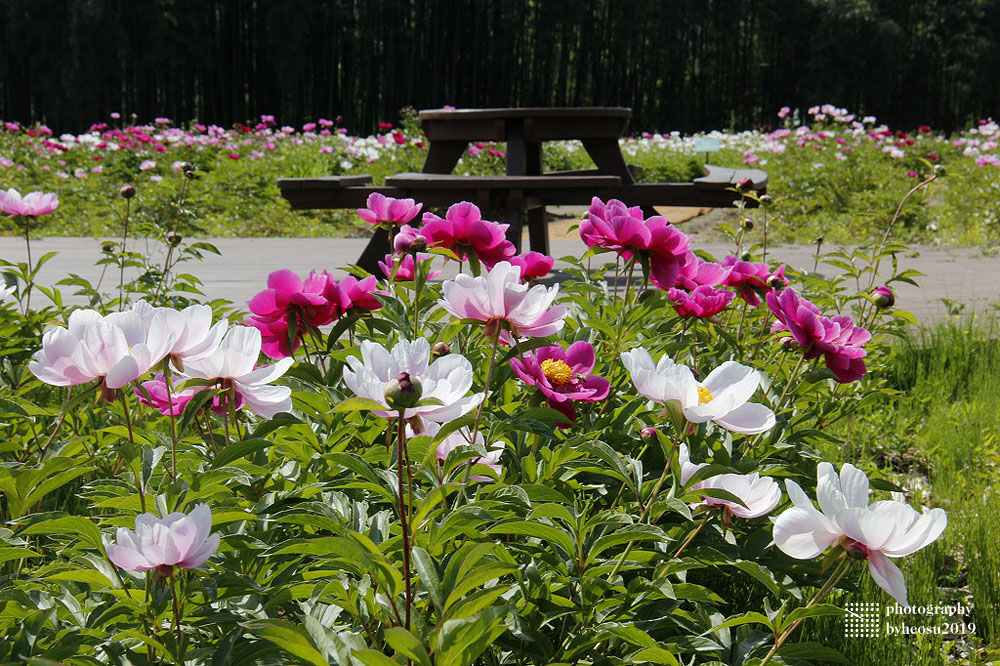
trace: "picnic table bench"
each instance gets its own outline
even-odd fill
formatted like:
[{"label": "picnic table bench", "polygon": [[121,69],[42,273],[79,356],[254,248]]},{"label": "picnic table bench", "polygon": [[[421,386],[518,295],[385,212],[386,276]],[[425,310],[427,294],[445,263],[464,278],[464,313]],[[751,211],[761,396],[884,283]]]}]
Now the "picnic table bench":
[{"label": "picnic table bench", "polygon": [[[653,206],[731,207],[736,197],[729,189],[748,177],[758,193],[766,192],[767,174],[759,169],[734,169],[706,165],[706,176],[685,183],[636,183],[641,168],[626,163],[618,143],[630,116],[630,109],[615,107],[576,107],[570,108],[442,109],[420,111],[419,117],[428,140],[428,153],[421,173],[402,173],[387,177],[384,186],[373,186],[371,175],[358,175],[279,179],[278,187],[294,209],[361,208],[371,193],[379,192],[386,196],[412,198],[428,207],[446,206],[466,199],[485,211],[502,211],[504,221],[509,224],[508,237],[520,251],[523,221],[527,221],[530,249],[549,254],[545,205],[588,205],[595,195],[605,200],[613,198],[643,207],[647,214],[654,214]],[[452,173],[473,141],[506,141],[506,174],[498,176],[466,176]],[[597,168],[592,169],[543,172],[540,147],[544,141],[579,139]],[[357,265],[375,274],[378,262],[390,251],[388,231],[377,229]]]}]

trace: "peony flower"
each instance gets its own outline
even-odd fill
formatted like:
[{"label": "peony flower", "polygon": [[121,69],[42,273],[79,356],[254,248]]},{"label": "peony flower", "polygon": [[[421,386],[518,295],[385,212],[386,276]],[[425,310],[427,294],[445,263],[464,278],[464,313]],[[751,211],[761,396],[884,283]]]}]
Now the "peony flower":
[{"label": "peony flower", "polygon": [[347,275],[338,282],[331,279],[323,291],[324,295],[335,308],[335,318],[363,310],[372,311],[381,308],[381,304],[374,294],[385,294],[377,289],[377,280],[373,275],[360,280],[353,276]]},{"label": "peony flower", "polygon": [[97,379],[102,382],[102,387],[111,391],[122,387],[146,373],[164,358],[173,344],[175,335],[165,323],[162,313],[155,314],[148,330],[137,310],[126,311],[103,316],[95,310],[75,310],[69,317],[66,328],[55,326],[48,327],[43,334],[42,346],[29,363],[29,370],[40,380],[50,385],[67,386],[82,384]]},{"label": "peony flower", "polygon": [[291,358],[284,358],[273,364],[261,367],[256,367],[262,344],[261,332],[254,327],[237,325],[229,329],[214,353],[208,356],[188,361],[185,365],[184,375],[191,378],[215,381],[220,387],[234,392],[237,402],[242,398],[249,409],[264,418],[273,418],[277,413],[291,411],[291,389],[284,386],[274,386],[268,385],[283,375],[293,362]]},{"label": "peony flower", "polygon": [[376,415],[388,419],[395,418],[399,413],[388,404],[385,394],[387,384],[406,373],[411,380],[415,378],[422,388],[423,401],[431,400],[439,404],[427,404],[404,408],[404,418],[431,421],[444,423],[458,418],[477,406],[483,400],[483,393],[466,396],[472,386],[473,374],[471,363],[463,355],[449,354],[430,362],[430,345],[426,339],[419,338],[413,341],[401,341],[390,351],[378,343],[366,340],[360,344],[361,357],[349,357],[343,373],[344,382],[357,396],[374,401],[386,409],[373,410]]},{"label": "peony flower", "polygon": [[438,302],[443,308],[456,317],[486,322],[487,335],[492,337],[498,334],[503,326],[515,337],[541,337],[554,334],[563,328],[566,311],[562,305],[552,305],[558,294],[558,286],[546,287],[542,285],[529,286],[520,282],[520,269],[507,262],[499,262],[486,275],[476,277],[460,274],[452,281],[445,281],[442,286],[443,296]]},{"label": "peony flower", "polygon": [[0,190],[0,211],[9,215],[34,217],[49,214],[56,210],[59,205],[58,196],[54,193],[32,192],[23,196],[16,190],[12,188],[4,192]]},{"label": "peony flower", "polygon": [[713,262],[703,261],[692,252],[687,252],[681,264],[677,279],[677,286],[684,289],[693,290],[699,286],[708,286],[713,287],[721,285],[726,281],[732,269],[728,266],[723,266]]},{"label": "peony flower", "polygon": [[[273,359],[289,357],[299,346],[306,332],[330,323],[334,318],[334,311],[341,306],[339,302],[331,303],[325,292],[332,278],[326,271],[319,272],[311,271],[303,282],[293,271],[285,269],[270,273],[267,280],[268,288],[257,294],[249,301],[248,308],[254,316],[248,317],[247,323],[261,331],[263,352]],[[290,341],[289,334],[290,329],[295,330]]]},{"label": "peony flower", "polygon": [[[435,455],[438,462],[444,463],[451,452],[458,448],[470,446],[470,434],[467,428],[461,428],[445,437],[436,447]],[[505,448],[502,442],[495,442],[487,450],[487,456],[467,460],[465,464],[479,464],[487,466],[498,475],[503,471],[499,461]],[[435,437],[442,427],[439,423],[429,421],[424,424],[424,435]],[[479,475],[470,475],[470,480],[486,482],[493,480],[488,477]],[[477,432],[476,441],[485,448],[485,442],[482,432]],[[412,430],[408,425],[407,431],[410,436],[414,434]]]},{"label": "peony flower", "polygon": [[0,304],[4,301],[9,297],[15,292],[15,285],[8,287],[0,281]]},{"label": "peony flower", "polygon": [[832,545],[842,547],[853,558],[867,560],[870,573],[877,584],[904,606],[908,606],[906,586],[902,573],[890,559],[912,554],[939,538],[948,523],[945,510],[938,508],[919,513],[906,503],[891,500],[868,503],[869,485],[867,476],[851,464],[843,465],[839,477],[831,463],[823,462],[817,467],[817,498],[821,510],[816,509],[804,491],[794,481],[786,480],[786,489],[793,505],[776,518],[773,528],[774,544],[786,554],[797,559],[813,559]]},{"label": "peony flower", "polygon": [[[549,406],[565,415],[572,423],[576,417],[573,401],[594,402],[607,398],[610,388],[609,380],[589,374],[595,366],[595,353],[592,345],[584,341],[577,341],[564,351],[560,346],[543,347],[510,361],[513,371],[525,382],[538,388],[540,392],[548,398]],[[560,423],[559,427],[569,427],[569,423]]]},{"label": "peony flower", "polygon": [[781,497],[780,487],[771,477],[761,477],[757,472],[750,474],[740,474],[728,473],[710,477],[694,485],[694,489],[717,489],[724,490],[738,497],[743,503],[742,505],[730,500],[707,496],[703,496],[703,504],[712,507],[722,507],[725,514],[724,522],[730,514],[742,518],[750,519],[765,515],[776,507]]},{"label": "peony flower", "polygon": [[491,268],[499,262],[506,260],[516,254],[516,248],[505,236],[509,225],[482,220],[479,208],[470,202],[460,202],[451,206],[443,219],[429,212],[424,213],[422,232],[426,238],[429,246],[449,248],[463,261],[467,261],[470,250],[485,267]]},{"label": "peony flower", "polygon": [[106,544],[107,555],[111,562],[121,568],[132,571],[144,571],[154,569],[163,577],[172,575],[174,566],[185,568],[198,568],[217,550],[220,543],[220,534],[210,534],[212,526],[211,512],[207,504],[199,504],[188,514],[177,512],[171,513],[161,519],[150,513],[142,513],[136,517],[135,531],[122,527],[118,528],[115,543]]},{"label": "peony flower", "polygon": [[[394,256],[388,253],[383,260],[377,263],[386,278],[391,278],[395,281],[411,281],[415,279],[416,261],[425,261],[430,259],[431,255],[421,253],[416,256],[416,260],[412,254],[405,254],[400,257],[398,266],[394,266]],[[429,279],[433,279],[439,276],[441,271],[431,270],[426,277]]]},{"label": "peony flower", "polygon": [[551,271],[554,264],[554,258],[550,257],[538,252],[530,251],[529,252],[514,256],[510,258],[509,263],[521,269],[521,279],[526,282],[538,278],[545,277]]},{"label": "peony flower", "polygon": [[726,308],[735,296],[733,292],[723,289],[717,289],[707,286],[699,286],[689,293],[672,287],[668,293],[669,300],[674,303],[674,309],[681,317],[693,317],[704,318],[714,316]]},{"label": "peony flower", "polygon": [[676,364],[666,353],[655,365],[648,351],[641,347],[628,352],[622,353],[621,357],[639,393],[659,404],[675,402],[679,405],[685,419],[691,423],[702,423],[710,420],[731,431],[744,434],[757,434],[771,429],[775,424],[775,415],[769,407],[748,401],[760,384],[760,375],[756,370],[729,360],[713,370],[702,383],[698,382],[688,367]]},{"label": "peony flower", "polygon": [[772,324],[771,331],[788,330],[792,339],[804,349],[804,359],[810,360],[823,354],[826,365],[834,374],[838,383],[847,383],[861,378],[867,371],[863,358],[867,355],[862,346],[872,337],[867,329],[856,326],[849,316],[824,317],[815,305],[800,296],[792,289],[786,289],[779,293],[767,293],[767,305],[778,320]]},{"label": "peony flower", "polygon": [[416,203],[412,198],[398,199],[385,196],[375,191],[367,199],[367,208],[356,209],[357,214],[363,219],[372,224],[385,224],[400,225],[410,222],[422,209],[423,204]]},{"label": "peony flower", "polygon": [[771,292],[775,288],[784,288],[789,283],[783,274],[786,266],[782,265],[772,273],[767,264],[747,262],[730,255],[723,260],[722,266],[729,269],[729,273],[722,284],[735,289],[738,295],[742,298],[752,307],[758,307],[761,303],[760,296]]},{"label": "peony flower", "polygon": [[164,326],[173,338],[173,342],[166,355],[177,369],[183,371],[184,361],[200,358],[213,353],[218,346],[228,327],[228,322],[222,321],[212,324],[213,312],[209,305],[192,305],[180,311],[164,307],[153,307],[144,301],[140,301],[133,306],[133,310],[139,314],[148,332],[152,325]]},{"label": "peony flower", "polygon": [[[153,379],[145,381],[133,389],[140,403],[157,410],[163,416],[176,416],[181,414],[195,394],[210,387],[203,386],[194,386],[186,387],[182,384],[178,386],[171,387],[169,394],[167,384],[163,373],[158,373]],[[226,414],[228,410],[228,403],[224,397],[217,395],[212,398],[211,410],[219,414]],[[241,409],[245,404],[245,399],[238,393],[235,410]]]}]

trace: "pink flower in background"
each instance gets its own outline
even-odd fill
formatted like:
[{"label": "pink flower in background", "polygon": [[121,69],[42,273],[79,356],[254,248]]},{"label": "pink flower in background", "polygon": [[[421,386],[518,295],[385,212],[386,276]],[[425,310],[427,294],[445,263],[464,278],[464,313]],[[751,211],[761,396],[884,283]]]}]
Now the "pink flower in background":
[{"label": "pink flower in background", "polygon": [[144,160],[138,167],[140,171],[145,171],[155,169],[157,166],[156,162],[152,160]]},{"label": "pink flower in background", "polygon": [[783,119],[789,115],[791,111],[790,107],[784,106],[778,111],[777,116],[778,118]]},{"label": "pink flower in background", "polygon": [[909,505],[898,501],[879,501],[869,505],[869,482],[867,476],[851,464],[844,464],[839,475],[829,462],[821,462],[817,469],[817,492],[819,511],[798,484],[790,480],[786,480],[786,489],[793,506],[778,516],[773,525],[773,541],[780,550],[791,557],[802,560],[815,558],[831,546],[841,547],[853,558],[866,560],[873,580],[903,606],[908,606],[907,592],[902,571],[889,559],[909,555],[937,540],[947,526],[947,514],[940,508],[918,512]]},{"label": "pink flower in background", "polygon": [[4,192],[0,190],[0,211],[12,215],[34,217],[49,214],[56,210],[59,205],[58,197],[55,193],[32,192],[23,196],[16,190],[12,188]]},{"label": "pink flower in background", "polygon": [[699,286],[708,286],[713,287],[721,285],[725,282],[731,271],[731,267],[723,266],[719,264],[702,260],[692,252],[688,252],[685,256],[680,267],[677,280],[677,287],[692,290]]},{"label": "pink flower in background", "polygon": [[486,323],[486,336],[493,337],[506,330],[515,337],[542,337],[554,334],[563,328],[566,311],[565,307],[553,304],[558,294],[558,286],[528,285],[521,282],[519,268],[505,261],[497,264],[484,276],[474,277],[461,273],[452,281],[445,281],[442,286],[443,296],[438,302],[443,308],[457,318],[478,320]]},{"label": "pink flower in background", "polygon": [[[439,463],[445,463],[449,455],[457,449],[470,446],[471,435],[468,428],[462,428],[446,436],[436,447],[435,456]],[[486,448],[485,439],[482,432],[478,432],[475,440],[487,450],[487,456],[470,459],[464,464],[483,465],[489,467],[498,477],[503,470],[499,460],[505,448],[503,442],[496,442]],[[433,438],[441,431],[441,424],[431,421],[424,421],[422,434]],[[494,480],[488,477],[480,475],[470,475],[470,479],[475,481],[488,482]],[[411,427],[407,425],[407,433],[409,437],[415,435]]]},{"label": "pink flower in background", "polygon": [[517,253],[513,243],[507,240],[505,234],[509,225],[482,220],[480,209],[469,201],[453,204],[448,210],[444,219],[430,212],[424,213],[422,232],[430,246],[449,248],[463,261],[468,260],[469,252],[473,253],[485,267],[491,268],[499,262],[507,260]]},{"label": "pink flower in background", "polygon": [[683,317],[697,317],[702,318],[714,316],[726,308],[736,295],[732,291],[706,286],[699,286],[690,292],[686,292],[672,287],[668,293],[668,297],[677,313]]},{"label": "pink flower in background", "polygon": [[416,229],[407,224],[401,225],[393,238],[393,251],[399,254],[404,254],[410,251],[414,243],[419,242],[418,239],[422,239],[423,244],[426,245],[426,238]]},{"label": "pink flower in background", "polygon": [[135,531],[122,527],[117,528],[116,542],[105,545],[107,554],[112,563],[123,569],[133,571],[143,571],[154,569],[163,577],[172,575],[174,566],[191,569],[201,566],[218,548],[220,541],[219,533],[211,534],[212,516],[207,504],[199,504],[188,515],[180,512],[171,513],[161,519],[150,513],[139,514],[135,519]]},{"label": "pink flower in background", "polygon": [[383,307],[374,294],[385,294],[377,289],[377,279],[373,275],[360,280],[353,276],[347,275],[338,282],[331,279],[324,290],[324,296],[339,310],[335,310],[335,318],[339,318],[345,314],[362,310],[373,311]]},{"label": "pink flower in background", "polygon": [[[319,272],[311,271],[304,282],[292,271],[285,269],[272,272],[267,279],[268,288],[254,296],[247,305],[253,315],[246,322],[262,332],[262,351],[271,358],[284,358],[290,355],[300,346],[304,333],[330,323],[334,318],[335,305],[330,303],[324,292],[332,279],[326,271]],[[289,347],[289,330],[293,325],[295,333]]]},{"label": "pink flower in background", "polygon": [[546,276],[551,271],[554,264],[554,258],[535,251],[529,251],[529,252],[511,257],[509,261],[512,265],[521,268],[521,281],[528,281]]},{"label": "pink flower in background", "polygon": [[814,304],[799,296],[793,289],[786,289],[778,293],[774,292],[767,294],[767,305],[778,320],[772,324],[771,331],[788,330],[792,338],[803,350],[805,360],[816,358],[822,354],[827,368],[832,371],[839,383],[847,383],[860,379],[867,371],[863,359],[867,354],[863,347],[871,337],[871,333],[866,329],[855,325],[849,316],[825,317]]},{"label": "pink flower in background", "polygon": [[423,204],[417,204],[412,198],[398,199],[384,196],[380,193],[376,192],[369,195],[366,203],[367,208],[356,209],[357,214],[363,219],[372,224],[387,224],[400,225],[410,222],[422,209]]},{"label": "pink flower in background", "polygon": [[783,288],[788,285],[788,280],[784,277],[785,266],[782,265],[772,273],[766,263],[755,263],[741,260],[731,255],[723,259],[722,266],[729,269],[729,273],[722,284],[734,288],[738,295],[742,298],[752,307],[758,307],[761,303],[760,297],[776,288]]},{"label": "pink flower in background", "polygon": [[648,257],[650,269],[650,281],[659,288],[665,290],[674,286],[677,282],[681,267],[689,252],[689,238],[675,227],[664,218],[659,216],[655,216],[645,221],[650,232],[650,240],[643,254]]},{"label": "pink flower in background", "polygon": [[[596,362],[593,346],[586,341],[577,341],[564,351],[560,346],[544,347],[510,361],[511,367],[521,380],[535,387],[548,398],[550,407],[561,412],[573,423],[576,417],[573,401],[594,402],[606,399],[610,389],[609,380],[590,374]],[[559,427],[569,427],[569,423],[560,423]]]},{"label": "pink flower in background", "polygon": [[[393,275],[394,267],[394,255],[388,253],[383,261],[379,261],[378,264],[386,278],[391,278],[395,281],[411,281],[415,279],[416,263],[412,254],[405,254],[400,257],[398,267],[395,267],[395,272]],[[417,254],[417,261],[425,261],[430,259],[432,255],[424,254]],[[433,279],[439,276],[441,271],[433,270],[428,273],[428,279]]]},{"label": "pink flower in background", "polygon": [[[204,386],[183,387],[183,384],[171,388],[169,395],[164,373],[158,373],[153,379],[145,381],[133,389],[140,402],[155,409],[164,416],[180,415],[195,394],[208,388]],[[225,414],[228,410],[228,404],[224,397],[217,395],[212,398],[211,410],[219,414]],[[239,411],[245,404],[245,399],[238,393],[235,409]]]}]

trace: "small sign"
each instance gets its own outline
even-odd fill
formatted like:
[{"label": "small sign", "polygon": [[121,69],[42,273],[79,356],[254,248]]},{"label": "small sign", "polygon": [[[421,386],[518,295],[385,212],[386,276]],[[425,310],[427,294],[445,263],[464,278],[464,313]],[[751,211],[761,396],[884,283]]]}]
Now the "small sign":
[{"label": "small sign", "polygon": [[694,149],[695,153],[709,153],[718,151],[721,147],[721,143],[718,139],[712,138],[702,137],[695,140]]}]

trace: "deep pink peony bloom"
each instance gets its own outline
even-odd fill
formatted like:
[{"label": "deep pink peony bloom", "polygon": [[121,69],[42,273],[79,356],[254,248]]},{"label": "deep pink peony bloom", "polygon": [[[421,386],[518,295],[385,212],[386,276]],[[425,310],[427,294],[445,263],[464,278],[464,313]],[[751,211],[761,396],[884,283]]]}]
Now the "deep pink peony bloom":
[{"label": "deep pink peony bloom", "polygon": [[580,225],[580,236],[588,247],[598,247],[616,251],[626,261],[632,259],[634,254],[638,254],[649,266],[651,282],[661,289],[668,289],[676,285],[682,264],[688,261],[689,247],[689,238],[660,215],[645,220],[639,207],[628,207],[618,200],[611,200],[606,204],[595,196],[588,211],[588,217]]},{"label": "deep pink peony bloom", "polygon": [[[163,416],[180,415],[196,393],[210,387],[202,386],[184,387],[183,385],[175,386],[169,396],[165,379],[163,373],[158,373],[154,379],[145,381],[133,389],[140,403],[156,409]],[[228,413],[228,402],[226,396],[217,395],[212,398],[211,410],[222,415]],[[235,410],[242,409],[246,403],[244,397],[237,393]]]},{"label": "deep pink peony bloom", "polygon": [[769,293],[775,288],[784,288],[789,283],[784,275],[785,265],[782,265],[772,273],[766,264],[743,261],[734,256],[730,255],[723,260],[722,265],[730,270],[729,274],[722,284],[736,289],[738,295],[742,298],[752,307],[758,307],[761,303],[760,296]]},{"label": "deep pink peony bloom", "polygon": [[837,316],[830,318],[824,316],[816,306],[800,296],[792,289],[785,289],[779,293],[775,292],[768,293],[766,297],[768,306],[778,320],[772,326],[772,331],[788,330],[795,341],[804,351],[804,359],[810,360],[822,354],[826,365],[834,374],[838,383],[846,383],[860,379],[867,371],[863,358],[867,355],[863,347],[871,337],[871,333],[866,329],[855,325],[849,316]]},{"label": "deep pink peony bloom", "polygon": [[[312,270],[304,282],[292,271],[286,269],[272,272],[267,279],[268,288],[253,297],[247,305],[253,315],[246,322],[262,332],[262,351],[271,358],[284,358],[291,355],[300,346],[304,332],[330,323],[334,318],[337,305],[328,299],[324,292],[333,278],[325,271],[318,273]],[[289,329],[294,326],[294,334],[289,347]]]},{"label": "deep pink peony bloom", "polygon": [[422,231],[427,240],[429,246],[443,247],[453,250],[463,262],[468,259],[468,251],[472,251],[483,265],[490,269],[499,262],[507,260],[517,254],[513,243],[507,240],[505,234],[509,225],[482,220],[479,208],[470,202],[459,202],[449,208],[444,219],[428,212],[424,213]]},{"label": "deep pink peony bloom", "polygon": [[[540,348],[531,353],[511,360],[510,364],[514,372],[525,382],[536,387],[548,398],[550,407],[562,413],[573,423],[576,417],[573,401],[594,402],[602,400],[607,397],[610,387],[608,380],[590,374],[595,364],[595,353],[591,343],[579,340],[565,350],[558,346]],[[570,427],[570,423],[558,423],[559,427]]]},{"label": "deep pink peony bloom", "polygon": [[32,192],[23,196],[16,190],[12,188],[4,192],[0,190],[0,211],[10,215],[27,216],[39,216],[51,213],[58,208],[59,202],[56,193]]},{"label": "deep pink peony bloom", "polygon": [[369,195],[366,203],[367,207],[356,211],[361,218],[372,224],[389,224],[400,225],[410,221],[422,210],[422,205],[409,198],[403,199],[396,199],[376,192]]},{"label": "deep pink peony bloom", "polygon": [[683,317],[695,317],[704,318],[716,315],[728,306],[735,296],[734,292],[702,285],[689,292],[673,288],[669,290],[668,297],[677,313]]},{"label": "deep pink peony bloom", "polygon": [[721,265],[717,263],[702,260],[692,252],[688,252],[685,256],[680,268],[677,280],[677,286],[684,289],[692,290],[699,286],[715,287],[723,284],[729,276],[731,267]]},{"label": "deep pink peony bloom", "polygon": [[[386,254],[383,262],[379,260],[378,264],[386,278],[392,278],[396,281],[411,281],[415,279],[415,273],[416,263],[412,254],[404,254],[400,259],[399,265],[395,270],[395,275],[393,276],[394,264],[394,255]],[[417,255],[417,261],[423,261],[430,260],[432,255],[422,253]],[[428,274],[428,279],[433,279],[440,275],[441,271],[432,270]]]},{"label": "deep pink peony bloom", "polygon": [[335,318],[361,310],[373,311],[383,307],[374,294],[385,294],[377,289],[377,281],[374,275],[360,280],[353,276],[347,275],[338,282],[331,279],[327,285],[324,293],[330,302],[340,309],[335,311]]},{"label": "deep pink peony bloom", "polygon": [[554,258],[550,257],[538,252],[530,251],[529,252],[514,256],[508,261],[514,266],[521,267],[521,277],[522,281],[528,281],[546,276],[551,271],[554,264]]}]

